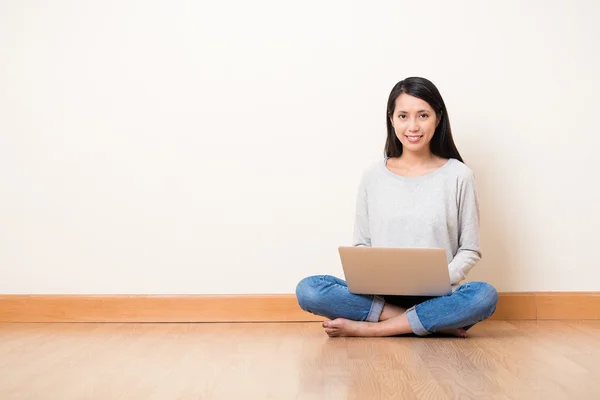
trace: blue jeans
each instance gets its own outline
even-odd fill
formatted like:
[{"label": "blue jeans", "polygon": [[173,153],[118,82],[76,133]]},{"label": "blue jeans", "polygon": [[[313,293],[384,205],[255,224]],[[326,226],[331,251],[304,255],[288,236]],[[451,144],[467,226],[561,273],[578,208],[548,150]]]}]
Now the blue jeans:
[{"label": "blue jeans", "polygon": [[338,278],[327,275],[309,276],[298,283],[296,290],[296,294],[299,305],[305,311],[331,319],[339,317],[357,321],[365,321],[378,322],[385,302],[397,305],[408,310],[406,314],[412,331],[419,336],[425,336],[442,330],[460,328],[467,330],[477,323],[489,318],[495,311],[498,299],[497,290],[491,285],[484,282],[471,282],[461,285],[451,294],[439,297],[409,296],[385,296],[352,294],[348,290],[346,282]]}]

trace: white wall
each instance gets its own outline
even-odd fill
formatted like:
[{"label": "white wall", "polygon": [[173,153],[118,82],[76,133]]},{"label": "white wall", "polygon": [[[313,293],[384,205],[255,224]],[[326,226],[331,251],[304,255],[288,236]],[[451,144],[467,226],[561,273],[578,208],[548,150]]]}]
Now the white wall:
[{"label": "white wall", "polygon": [[491,281],[501,291],[550,290],[600,290],[597,236],[600,219],[598,99],[600,62],[598,49],[600,6],[593,1],[422,1],[418,2],[278,1],[29,1],[0,1],[0,293],[291,293],[302,276],[320,273],[342,276],[336,247],[351,242],[356,185],[364,168],[382,155],[385,138],[384,118],[387,96],[394,83],[410,75],[426,76],[438,86],[447,103],[458,148],[477,176],[480,189],[484,259],[469,277]]}]

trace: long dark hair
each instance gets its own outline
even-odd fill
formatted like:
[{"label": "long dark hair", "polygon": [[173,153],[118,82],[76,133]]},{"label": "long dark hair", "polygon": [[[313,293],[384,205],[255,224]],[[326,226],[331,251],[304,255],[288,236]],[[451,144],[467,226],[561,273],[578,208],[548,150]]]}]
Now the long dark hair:
[{"label": "long dark hair", "polygon": [[450,123],[447,110],[442,97],[436,86],[430,81],[421,77],[409,77],[397,83],[390,92],[386,112],[387,138],[385,146],[385,157],[399,157],[402,153],[403,147],[396,135],[390,119],[393,117],[396,99],[403,93],[419,98],[425,101],[432,107],[440,121],[435,131],[430,143],[430,149],[433,154],[439,157],[446,158],[454,158],[462,162],[464,162],[456,147],[453,140]]}]

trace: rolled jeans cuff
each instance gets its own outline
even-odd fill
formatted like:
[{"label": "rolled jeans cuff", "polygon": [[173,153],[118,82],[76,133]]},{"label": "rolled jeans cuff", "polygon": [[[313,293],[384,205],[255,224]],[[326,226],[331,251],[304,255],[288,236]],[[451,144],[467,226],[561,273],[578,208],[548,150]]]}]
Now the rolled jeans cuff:
[{"label": "rolled jeans cuff", "polygon": [[385,301],[382,297],[378,296],[374,296],[373,302],[372,303],[371,308],[367,316],[366,321],[371,322],[378,322],[384,306],[385,302]]},{"label": "rolled jeans cuff", "polygon": [[416,312],[415,307],[411,307],[406,311],[406,315],[410,326],[412,330],[416,335],[421,336],[426,336],[431,333],[425,329],[420,320]]}]

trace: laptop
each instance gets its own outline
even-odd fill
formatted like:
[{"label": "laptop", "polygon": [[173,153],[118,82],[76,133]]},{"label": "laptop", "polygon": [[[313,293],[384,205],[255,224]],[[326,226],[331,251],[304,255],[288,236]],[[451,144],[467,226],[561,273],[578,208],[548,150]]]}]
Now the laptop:
[{"label": "laptop", "polygon": [[338,250],[349,291],[355,294],[429,296],[442,296],[452,293],[445,249],[437,248],[392,248],[353,246],[340,246]]}]

